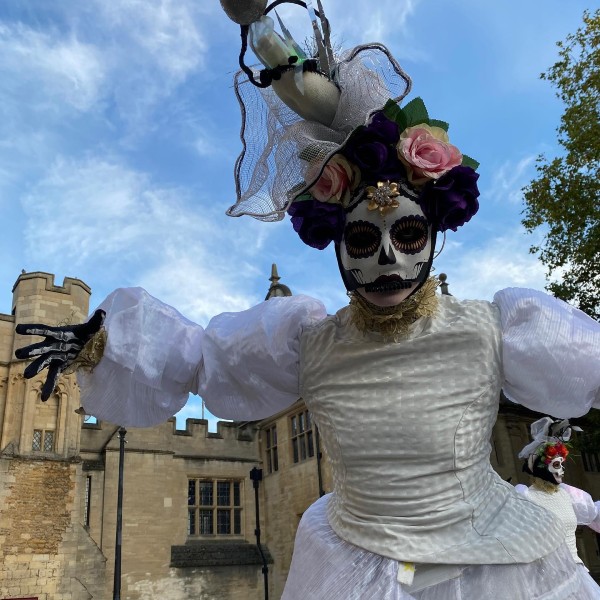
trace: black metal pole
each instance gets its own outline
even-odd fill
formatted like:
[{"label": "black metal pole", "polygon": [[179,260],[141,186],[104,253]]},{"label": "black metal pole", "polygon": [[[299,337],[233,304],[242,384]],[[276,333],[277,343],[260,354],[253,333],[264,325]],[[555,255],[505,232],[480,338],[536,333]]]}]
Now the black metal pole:
[{"label": "black metal pole", "polygon": [[255,497],[255,507],[256,523],[255,534],[257,542],[257,546],[263,562],[262,570],[264,581],[264,596],[265,600],[268,600],[268,563],[262,548],[260,538],[261,533],[260,528],[259,505],[259,497],[258,493],[259,489],[259,483],[262,479],[262,470],[255,467],[250,471],[250,478],[253,482],[253,485]]},{"label": "black metal pole", "polygon": [[123,493],[124,448],[125,446],[125,436],[127,432],[124,427],[119,427],[119,459],[118,482],[117,513],[114,569],[113,600],[121,600],[121,561],[122,539],[122,515]]},{"label": "black metal pole", "polygon": [[325,496],[325,491],[323,487],[322,468],[321,462],[322,456],[320,440],[319,429],[315,424],[315,437],[317,456],[317,467],[318,483],[319,497]]}]

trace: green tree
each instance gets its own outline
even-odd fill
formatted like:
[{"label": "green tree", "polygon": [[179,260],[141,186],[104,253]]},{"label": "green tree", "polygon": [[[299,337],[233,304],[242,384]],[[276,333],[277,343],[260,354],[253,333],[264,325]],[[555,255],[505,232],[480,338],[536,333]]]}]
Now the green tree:
[{"label": "green tree", "polygon": [[547,289],[556,296],[577,306],[595,319],[600,319],[600,38],[600,10],[583,12],[583,25],[563,42],[558,42],[559,60],[541,78],[549,81],[557,90],[556,94],[563,101],[565,108],[558,129],[558,141],[565,151],[559,156],[550,160],[541,154],[536,161],[537,176],[524,190],[525,209],[522,222],[529,234],[541,227],[544,232],[543,243],[539,246],[531,246],[530,252],[536,254],[547,268],[547,278],[556,280],[547,284]]}]

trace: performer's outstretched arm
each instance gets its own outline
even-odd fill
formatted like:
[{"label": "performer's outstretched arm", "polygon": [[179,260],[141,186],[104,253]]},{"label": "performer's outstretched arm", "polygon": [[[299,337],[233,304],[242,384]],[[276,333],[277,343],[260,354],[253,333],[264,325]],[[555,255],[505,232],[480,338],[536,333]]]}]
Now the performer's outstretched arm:
[{"label": "performer's outstretched arm", "polygon": [[216,417],[240,420],[256,420],[280,412],[299,398],[298,369],[300,337],[303,328],[324,318],[327,314],[322,303],[305,296],[274,298],[242,312],[221,314],[213,318],[205,329],[140,288],[123,288],[115,291],[106,298],[88,323],[68,328],[54,328],[43,325],[19,326],[19,333],[48,336],[46,340],[17,351],[19,358],[36,358],[26,369],[27,376],[32,377],[45,367],[51,368],[44,388],[47,397],[51,394],[58,377],[75,360],[85,343],[102,326],[106,333],[106,345],[89,369],[79,368],[77,374],[83,409],[98,419],[130,427],[145,427],[159,424],[175,414],[186,404],[190,394],[201,395],[209,409]]}]

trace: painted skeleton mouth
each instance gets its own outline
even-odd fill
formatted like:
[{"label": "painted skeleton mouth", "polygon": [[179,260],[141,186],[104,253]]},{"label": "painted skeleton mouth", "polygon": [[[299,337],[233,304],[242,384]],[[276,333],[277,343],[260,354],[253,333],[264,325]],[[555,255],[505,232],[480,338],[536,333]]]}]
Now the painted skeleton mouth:
[{"label": "painted skeleton mouth", "polygon": [[402,279],[399,275],[384,275],[379,277],[373,282],[365,285],[365,291],[371,293],[394,292],[403,289],[407,289],[411,287],[413,282]]}]

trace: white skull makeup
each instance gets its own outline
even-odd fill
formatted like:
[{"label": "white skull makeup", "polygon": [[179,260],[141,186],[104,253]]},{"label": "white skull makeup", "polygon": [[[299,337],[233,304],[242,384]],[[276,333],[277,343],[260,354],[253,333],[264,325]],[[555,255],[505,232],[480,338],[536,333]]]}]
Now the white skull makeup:
[{"label": "white skull makeup", "polygon": [[553,458],[551,462],[547,466],[548,470],[553,476],[557,483],[561,483],[565,473],[564,464],[563,464],[565,459],[561,456],[556,456],[558,457]]},{"label": "white skull makeup", "polygon": [[369,299],[369,295],[393,295],[404,290],[403,298],[409,296],[425,281],[429,274],[434,247],[434,233],[421,208],[416,201],[403,194],[395,198],[397,206],[386,207],[382,209],[373,206],[365,196],[347,213],[343,237],[338,249],[338,261],[343,280],[348,291],[358,291]]}]

